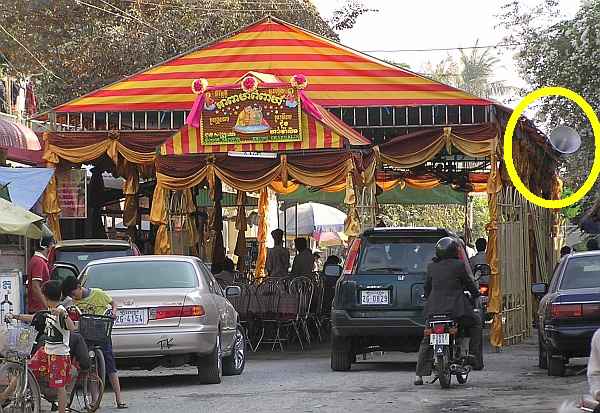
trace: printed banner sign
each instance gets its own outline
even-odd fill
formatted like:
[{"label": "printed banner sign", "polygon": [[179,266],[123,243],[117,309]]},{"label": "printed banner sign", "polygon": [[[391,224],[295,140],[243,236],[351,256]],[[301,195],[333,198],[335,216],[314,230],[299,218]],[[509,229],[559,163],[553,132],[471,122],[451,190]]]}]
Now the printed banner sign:
[{"label": "printed banner sign", "polygon": [[291,87],[269,88],[260,88],[251,92],[245,92],[241,90],[214,90],[206,92],[200,125],[201,141],[203,145],[217,145],[259,143],[294,142],[302,140],[300,122],[300,98],[297,90]]},{"label": "printed banner sign", "polygon": [[60,170],[56,172],[58,194],[61,211],[60,218],[71,219],[83,219],[87,218],[87,190],[86,169],[70,169],[68,170]]}]

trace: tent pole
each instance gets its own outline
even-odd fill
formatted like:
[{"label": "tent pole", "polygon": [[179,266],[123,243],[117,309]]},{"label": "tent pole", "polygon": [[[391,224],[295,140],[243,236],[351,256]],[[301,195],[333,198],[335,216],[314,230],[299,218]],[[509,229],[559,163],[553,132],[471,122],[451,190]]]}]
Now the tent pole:
[{"label": "tent pole", "polygon": [[299,238],[298,237],[298,202],[296,202],[295,207],[295,239]]},{"label": "tent pole", "polygon": [[287,213],[285,200],[282,205],[284,214],[283,213],[284,227],[284,247],[286,248],[288,247],[287,242]]}]

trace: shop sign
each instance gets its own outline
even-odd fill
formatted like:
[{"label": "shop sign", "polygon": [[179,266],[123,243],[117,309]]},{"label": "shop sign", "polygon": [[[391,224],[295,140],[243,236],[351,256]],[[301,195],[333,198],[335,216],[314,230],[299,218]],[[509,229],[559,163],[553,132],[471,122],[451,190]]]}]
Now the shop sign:
[{"label": "shop sign", "polygon": [[245,92],[241,90],[212,90],[205,93],[204,105],[201,118],[200,127],[201,141],[203,145],[256,144],[302,141],[302,137],[300,121],[300,99],[297,89],[291,87],[259,88],[250,92]]},{"label": "shop sign", "polygon": [[69,219],[87,219],[87,190],[86,169],[69,169],[56,171],[58,197],[61,210],[60,218]]}]

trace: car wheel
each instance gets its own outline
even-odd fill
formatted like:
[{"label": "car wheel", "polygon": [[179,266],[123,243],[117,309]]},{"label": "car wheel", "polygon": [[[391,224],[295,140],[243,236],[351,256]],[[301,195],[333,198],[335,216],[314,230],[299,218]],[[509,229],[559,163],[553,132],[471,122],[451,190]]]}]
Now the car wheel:
[{"label": "car wheel", "polygon": [[547,369],[548,367],[548,361],[545,347],[543,343],[541,335],[538,334],[538,367],[541,369]]},{"label": "car wheel", "polygon": [[242,326],[238,325],[236,331],[231,355],[223,358],[223,374],[227,376],[236,375],[240,375],[243,371],[245,366],[246,358],[247,343],[246,339],[245,332]]},{"label": "car wheel", "polygon": [[556,376],[561,377],[565,375],[565,371],[566,369],[564,360],[561,355],[553,355],[550,351],[546,350],[548,374],[548,376]]},{"label": "car wheel", "polygon": [[198,370],[197,381],[201,384],[219,384],[221,381],[223,370],[221,347],[220,333],[217,333],[215,341],[215,346],[212,352],[207,356],[201,358],[198,362],[197,368]]},{"label": "car wheel", "polygon": [[334,371],[347,371],[351,369],[351,364],[354,359],[354,355],[351,350],[351,343],[350,338],[340,337],[333,335],[332,339],[331,362],[331,369]]}]

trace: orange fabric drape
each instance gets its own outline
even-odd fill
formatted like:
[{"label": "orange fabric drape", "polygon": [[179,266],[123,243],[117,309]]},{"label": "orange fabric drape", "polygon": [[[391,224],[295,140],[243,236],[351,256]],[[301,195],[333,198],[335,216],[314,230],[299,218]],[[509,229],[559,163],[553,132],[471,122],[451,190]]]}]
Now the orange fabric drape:
[{"label": "orange fabric drape", "polygon": [[259,251],[256,266],[255,277],[259,278],[263,277],[266,263],[267,249],[266,244],[268,227],[267,226],[268,191],[265,188],[260,191],[260,195],[258,205],[258,210],[259,218],[257,239],[259,246]]},{"label": "orange fabric drape", "polygon": [[407,178],[403,181],[405,181],[406,186],[415,189],[424,189],[422,190],[437,188],[440,184],[440,180],[436,178],[420,179],[413,179]]},{"label": "orange fabric drape", "polygon": [[498,168],[496,150],[493,150],[491,156],[491,171],[489,176],[487,185],[488,197],[488,205],[490,221],[486,227],[488,235],[488,245],[486,253],[487,259],[491,269],[490,280],[489,302],[487,309],[488,312],[494,314],[490,335],[490,343],[496,347],[503,347],[502,305],[501,276],[499,272],[498,229],[498,195],[502,188],[502,184]]},{"label": "orange fabric drape", "polygon": [[135,165],[128,162],[125,168],[125,173],[126,179],[123,185],[123,192],[125,196],[125,200],[123,212],[123,224],[127,227],[127,231],[132,239],[135,239],[136,233],[136,227],[138,219],[138,200],[137,195],[139,187],[139,171]]}]

